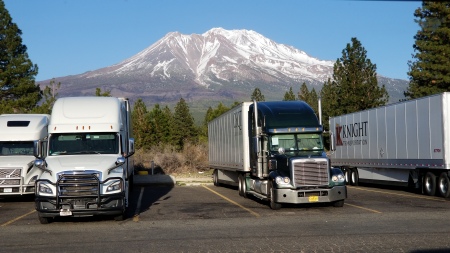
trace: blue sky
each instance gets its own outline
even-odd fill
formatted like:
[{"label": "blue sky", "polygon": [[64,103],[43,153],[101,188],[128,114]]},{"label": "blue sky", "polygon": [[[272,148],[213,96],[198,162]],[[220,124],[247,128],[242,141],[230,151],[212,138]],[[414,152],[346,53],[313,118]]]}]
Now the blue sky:
[{"label": "blue sky", "polygon": [[350,41],[352,37],[356,37],[367,51],[367,56],[377,67],[378,74],[393,78],[407,79],[408,61],[412,60],[414,37],[419,28],[414,21],[414,12],[422,3],[418,1],[355,1],[331,0],[165,0],[3,0],[13,20],[22,31],[23,44],[27,45],[29,57],[33,63],[38,65],[39,73],[35,79],[39,81],[63,76],[79,74],[118,63],[140,52],[171,32],[177,31],[183,34],[201,34],[215,27],[221,27],[225,29],[242,29],[253,30],[278,43],[289,45],[304,51],[311,56],[323,60],[335,60],[342,56],[342,51]]}]

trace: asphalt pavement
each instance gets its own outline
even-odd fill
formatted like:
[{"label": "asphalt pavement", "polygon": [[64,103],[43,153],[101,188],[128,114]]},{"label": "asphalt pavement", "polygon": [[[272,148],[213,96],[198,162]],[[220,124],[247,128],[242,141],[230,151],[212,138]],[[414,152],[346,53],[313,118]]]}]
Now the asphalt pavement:
[{"label": "asphalt pavement", "polygon": [[205,176],[199,177],[178,177],[171,175],[158,174],[152,175],[144,175],[134,174],[134,185],[143,186],[165,186],[186,185],[190,186],[195,185],[208,185],[213,184],[212,177]]}]

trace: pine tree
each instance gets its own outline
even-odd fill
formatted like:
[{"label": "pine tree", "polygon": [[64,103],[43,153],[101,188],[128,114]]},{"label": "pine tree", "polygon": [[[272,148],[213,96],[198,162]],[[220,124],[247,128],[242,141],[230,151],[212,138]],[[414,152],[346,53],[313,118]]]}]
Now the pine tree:
[{"label": "pine tree", "polygon": [[259,88],[255,88],[252,94],[251,95],[251,101],[255,100],[259,102],[260,101],[265,101],[265,97],[264,96],[261,92]]},{"label": "pine tree", "polygon": [[320,94],[322,101],[322,118],[326,120],[323,120],[322,122],[326,130],[330,130],[328,121],[329,117],[341,115],[341,113],[340,112],[336,112],[339,107],[339,102],[338,95],[335,91],[333,84],[330,78],[324,83],[324,84],[321,90]]},{"label": "pine tree", "polygon": [[284,96],[283,101],[295,101],[296,99],[295,94],[293,92],[292,87],[290,87],[289,91],[286,92]]},{"label": "pine tree", "polygon": [[111,97],[111,90],[105,90],[103,93],[100,87],[99,89],[97,86],[95,93],[95,97],[96,96]]},{"label": "pine tree", "polygon": [[31,110],[32,113],[36,113],[51,114],[51,112],[53,105],[56,101],[57,100],[58,92],[56,92],[60,89],[61,83],[62,82],[57,82],[59,83],[55,84],[55,79],[52,79],[49,84],[49,85],[44,88],[43,95],[43,101],[41,105],[37,106]]},{"label": "pine tree", "polygon": [[172,126],[171,122],[173,117],[168,107],[161,109],[160,105],[157,103],[149,114],[150,133],[150,143],[153,145],[165,144],[169,144],[172,137]]},{"label": "pine tree", "polygon": [[174,117],[172,112],[168,106],[167,105],[163,108],[162,113],[161,122],[164,132],[163,136],[162,143],[167,144],[173,144],[174,142]]},{"label": "pine tree", "polygon": [[316,114],[320,113],[318,111],[318,95],[314,88],[310,91],[309,96],[309,101],[307,102],[313,109],[316,113]]},{"label": "pine tree", "polygon": [[[376,65],[371,63],[370,59],[367,58],[367,52],[361,44],[356,38],[352,38],[351,41],[342,52],[342,57],[335,62],[333,70],[333,80],[328,80],[322,89],[321,93],[323,100],[323,104],[328,103],[337,105],[333,107],[327,107],[327,116],[336,116],[376,107],[387,104],[389,97],[385,85],[378,86],[376,70]],[[337,100],[330,103],[329,98]]]},{"label": "pine tree", "polygon": [[422,8],[418,8],[414,13],[416,23],[418,23],[421,28],[414,37],[415,43],[413,46],[415,53],[413,57],[415,61],[408,61],[410,82],[407,91],[404,93],[406,97],[411,99],[433,94],[450,91],[450,2],[446,1],[439,2],[423,1]]},{"label": "pine tree", "polygon": [[194,123],[194,119],[190,113],[189,107],[183,98],[180,98],[179,102],[176,105],[174,111],[174,131],[173,135],[176,147],[182,150],[186,142],[193,142],[197,136],[197,130]]},{"label": "pine tree", "polygon": [[0,113],[22,113],[29,112],[35,107],[42,97],[42,93],[38,85],[35,84],[35,77],[38,72],[38,67],[32,63],[27,54],[27,47],[22,44],[22,32],[15,23],[13,23],[10,14],[6,9],[3,1],[0,0]]},{"label": "pine tree", "polygon": [[230,110],[230,108],[226,106],[221,102],[219,102],[216,109],[212,109],[210,106],[208,109],[205,116],[204,123],[206,125],[211,121],[229,110]]},{"label": "pine tree", "polygon": [[135,146],[136,144],[136,149],[144,148],[145,149],[149,148],[148,138],[149,139],[148,132],[149,134],[148,112],[147,108],[143,100],[139,98],[135,103],[133,107],[132,116],[132,121],[133,131],[134,137],[136,141]]},{"label": "pine tree", "polygon": [[310,101],[309,95],[310,97],[310,93],[308,88],[305,82],[302,83],[304,84],[302,84],[298,93],[298,99],[304,101],[308,103],[309,99]]}]

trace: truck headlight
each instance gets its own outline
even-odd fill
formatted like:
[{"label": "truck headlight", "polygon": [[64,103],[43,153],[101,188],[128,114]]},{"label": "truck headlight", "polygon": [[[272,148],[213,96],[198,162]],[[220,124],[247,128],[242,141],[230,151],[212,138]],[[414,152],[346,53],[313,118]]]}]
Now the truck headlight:
[{"label": "truck headlight", "polygon": [[345,178],[343,174],[336,174],[338,175],[334,175],[332,176],[332,180],[333,182],[337,182],[341,183],[344,182]]},{"label": "truck headlight", "polygon": [[53,194],[53,192],[51,188],[46,184],[41,182],[40,181],[37,185],[38,193],[47,194]]},{"label": "truck headlight", "polygon": [[108,186],[106,191],[108,192],[119,191],[122,189],[122,185],[121,181],[117,181]]},{"label": "truck headlight", "polygon": [[277,176],[276,179],[276,183],[279,184],[288,184],[290,183],[290,179],[289,177],[285,177]]}]

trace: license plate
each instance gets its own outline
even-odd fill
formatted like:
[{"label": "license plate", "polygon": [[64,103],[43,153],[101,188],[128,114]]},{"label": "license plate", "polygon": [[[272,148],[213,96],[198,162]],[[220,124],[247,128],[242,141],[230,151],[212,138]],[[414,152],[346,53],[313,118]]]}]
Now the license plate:
[{"label": "license plate", "polygon": [[4,188],[3,191],[5,193],[12,193],[12,188]]},{"label": "license plate", "polygon": [[72,214],[72,212],[70,210],[66,209],[61,209],[60,212],[60,216],[71,216]]},{"label": "license plate", "polygon": [[319,201],[318,196],[310,196],[308,197],[309,201],[310,202],[318,202]]}]

